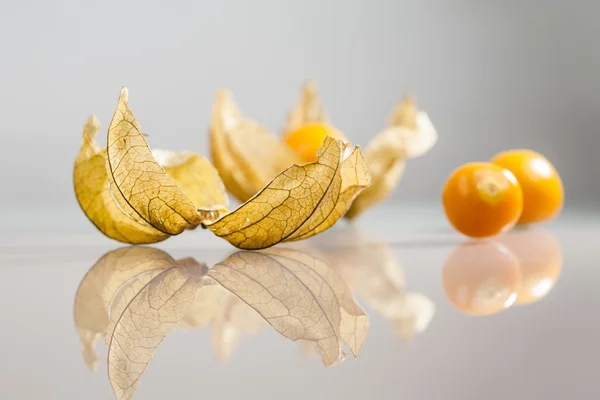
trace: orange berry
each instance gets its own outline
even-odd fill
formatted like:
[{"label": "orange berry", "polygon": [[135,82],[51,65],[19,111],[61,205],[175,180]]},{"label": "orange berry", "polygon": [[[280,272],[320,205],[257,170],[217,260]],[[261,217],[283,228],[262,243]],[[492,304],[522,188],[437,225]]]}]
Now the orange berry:
[{"label": "orange berry", "polygon": [[523,211],[518,223],[523,224],[539,222],[548,220],[556,216],[562,208],[564,200],[564,193],[562,181],[553,165],[542,155],[530,150],[512,150],[497,154],[491,162],[509,170],[515,175],[523,191]]},{"label": "orange berry", "polygon": [[447,298],[454,307],[467,314],[474,315],[490,315],[501,311],[511,306],[517,297],[517,292],[521,284],[521,277],[518,260],[512,253],[498,243],[477,241],[464,243],[458,246],[450,255],[445,262],[442,275],[443,288]]},{"label": "orange berry", "polygon": [[450,223],[460,232],[468,236],[480,238],[492,236],[510,229],[517,221],[521,213],[523,204],[522,191],[514,175],[509,171],[491,163],[468,163],[455,170],[448,179],[443,190],[442,200],[446,215]]},{"label": "orange berry", "polygon": [[295,151],[303,162],[312,162],[317,160],[316,153],[321,147],[327,135],[340,139],[344,139],[344,135],[333,127],[324,123],[309,123],[294,131],[288,132],[284,137],[284,141],[289,147]]}]

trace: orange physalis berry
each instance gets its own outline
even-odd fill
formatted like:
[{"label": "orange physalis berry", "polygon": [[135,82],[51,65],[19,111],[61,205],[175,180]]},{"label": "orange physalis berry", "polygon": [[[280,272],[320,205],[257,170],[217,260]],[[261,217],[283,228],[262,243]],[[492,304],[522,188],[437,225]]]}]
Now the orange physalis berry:
[{"label": "orange physalis berry", "polygon": [[517,180],[511,172],[492,163],[468,163],[455,170],[448,179],[443,190],[442,200],[446,215],[451,224],[460,232],[468,236],[480,238],[492,236],[510,229],[517,221],[521,214],[523,203],[523,197],[521,189]]},{"label": "orange physalis berry", "polygon": [[523,211],[518,223],[523,224],[545,221],[552,218],[558,214],[562,208],[564,199],[564,193],[562,181],[553,165],[542,155],[530,150],[511,150],[496,155],[491,162],[511,171],[519,182],[523,192]]},{"label": "orange physalis berry", "polygon": [[345,139],[343,134],[328,124],[322,123],[310,123],[302,126],[297,130],[288,132],[284,137],[284,141],[289,147],[295,151],[303,162],[312,162],[317,160],[316,152],[321,148],[326,136],[331,136],[338,139]]}]

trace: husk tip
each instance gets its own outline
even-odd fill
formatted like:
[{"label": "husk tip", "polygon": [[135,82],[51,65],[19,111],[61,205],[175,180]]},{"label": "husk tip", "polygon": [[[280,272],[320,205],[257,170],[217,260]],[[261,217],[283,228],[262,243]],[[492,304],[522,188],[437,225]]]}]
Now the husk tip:
[{"label": "husk tip", "polygon": [[123,86],[120,91],[120,100],[122,100],[127,103],[128,101],[128,88],[125,86]]}]

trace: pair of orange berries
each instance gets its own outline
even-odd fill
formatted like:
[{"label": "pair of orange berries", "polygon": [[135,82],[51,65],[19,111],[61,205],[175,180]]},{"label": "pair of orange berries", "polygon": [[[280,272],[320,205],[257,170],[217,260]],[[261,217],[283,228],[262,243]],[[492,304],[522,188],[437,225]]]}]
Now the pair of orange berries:
[{"label": "pair of orange berries", "polygon": [[500,153],[492,158],[490,162],[468,163],[455,170],[448,179],[443,190],[442,201],[448,220],[460,232],[468,236],[478,238],[493,236],[511,229],[516,224],[527,224],[545,221],[555,217],[562,208],[564,197],[562,181],[553,165],[542,155],[530,150],[513,150]]},{"label": "pair of orange berries", "polygon": [[[454,171],[448,179],[443,191],[443,204],[450,223],[459,231],[468,236],[479,238],[492,236],[508,230],[516,224],[526,224],[544,221],[556,216],[562,208],[564,195],[562,182],[554,166],[541,154],[528,150],[513,150],[498,154],[488,163],[468,163]],[[343,139],[343,134],[325,123],[310,123],[285,135],[284,142],[297,153],[303,162],[311,162],[317,159],[316,154],[327,135]]]}]

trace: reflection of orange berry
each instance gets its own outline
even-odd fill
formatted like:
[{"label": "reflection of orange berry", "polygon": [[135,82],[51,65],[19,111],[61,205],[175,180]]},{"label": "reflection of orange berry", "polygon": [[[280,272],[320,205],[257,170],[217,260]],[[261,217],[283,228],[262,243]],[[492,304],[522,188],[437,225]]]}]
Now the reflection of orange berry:
[{"label": "reflection of orange berry", "polygon": [[311,123],[305,125],[294,131],[288,132],[284,138],[285,143],[297,153],[303,162],[312,162],[317,160],[316,153],[321,147],[327,135],[340,139],[344,139],[343,134],[331,126],[324,123]]},{"label": "reflection of orange berry", "polygon": [[521,186],[523,193],[523,211],[518,223],[522,224],[545,221],[557,215],[563,206],[564,193],[561,179],[553,165],[542,155],[530,150],[511,150],[496,155],[491,162],[509,170],[514,174]]},{"label": "reflection of orange berry", "polygon": [[521,281],[518,259],[503,246],[492,242],[468,242],[458,246],[447,259],[443,271],[443,287],[447,298],[458,310],[471,315],[490,315],[501,311],[509,307],[514,303]]},{"label": "reflection of orange berry", "polygon": [[513,174],[509,171],[491,163],[468,163],[455,170],[448,179],[443,190],[442,200],[446,215],[451,224],[460,232],[471,237],[486,237],[498,234],[512,227],[517,221],[522,210],[522,193],[519,185]]},{"label": "reflection of orange berry", "polygon": [[554,286],[559,276],[562,266],[563,259],[561,246],[557,239],[551,234],[545,231],[533,230],[522,230],[516,229],[499,239],[502,243],[514,253],[518,257],[520,265],[522,278],[522,284],[518,292],[516,304],[526,304],[535,302],[546,296]]}]

